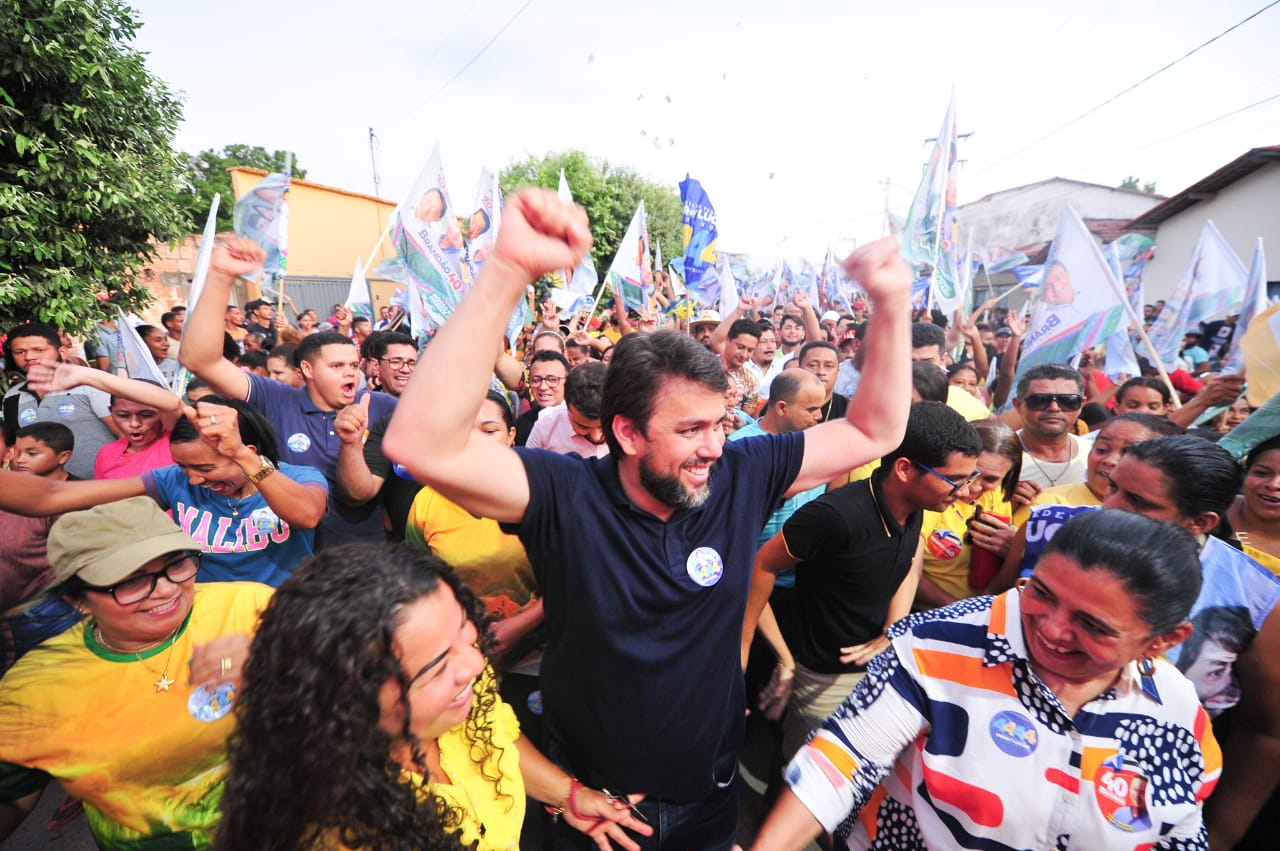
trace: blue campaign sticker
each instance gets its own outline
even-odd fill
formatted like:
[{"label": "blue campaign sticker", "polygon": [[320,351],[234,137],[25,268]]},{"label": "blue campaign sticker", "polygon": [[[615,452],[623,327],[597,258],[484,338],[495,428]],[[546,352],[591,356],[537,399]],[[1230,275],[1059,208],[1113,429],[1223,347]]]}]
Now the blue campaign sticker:
[{"label": "blue campaign sticker", "polygon": [[1031,720],[1022,714],[1011,711],[1002,711],[992,718],[989,729],[993,740],[997,747],[1010,756],[1025,757],[1033,753],[1038,745],[1038,733]]},{"label": "blue campaign sticker", "polygon": [[38,415],[38,411],[32,408],[28,408],[21,411],[19,415],[19,422],[21,426],[26,426],[36,422]]},{"label": "blue campaign sticker", "polygon": [[202,683],[194,689],[188,700],[188,710],[192,717],[203,723],[209,723],[219,720],[229,713],[238,692],[234,684],[228,681]]},{"label": "blue campaign sticker", "polygon": [[259,533],[268,534],[276,532],[280,525],[280,520],[273,510],[267,507],[254,510],[251,514],[251,521],[253,526]]},{"label": "blue campaign sticker", "polygon": [[723,562],[719,553],[711,547],[699,547],[688,556],[686,566],[687,573],[694,582],[703,587],[709,587],[715,585],[720,579],[723,574]]},{"label": "blue campaign sticker", "polygon": [[410,481],[415,481],[414,477],[404,466],[398,463],[393,463],[392,469],[396,476],[402,479]]},{"label": "blue campaign sticker", "polygon": [[65,417],[69,417],[74,415],[76,411],[76,405],[71,402],[63,402],[57,405],[56,410],[59,416]]},{"label": "blue campaign sticker", "polygon": [[287,440],[287,445],[292,452],[301,453],[306,452],[312,443],[306,434],[299,432],[289,436]]},{"label": "blue campaign sticker", "polygon": [[531,713],[536,716],[541,716],[543,712],[543,707],[542,694],[540,690],[534,690],[529,695],[527,699],[527,704]]}]

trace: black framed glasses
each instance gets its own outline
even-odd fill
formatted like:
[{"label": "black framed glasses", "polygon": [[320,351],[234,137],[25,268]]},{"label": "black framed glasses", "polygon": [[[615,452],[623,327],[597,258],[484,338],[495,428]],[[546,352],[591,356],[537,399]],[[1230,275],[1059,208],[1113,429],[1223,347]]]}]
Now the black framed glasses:
[{"label": "black framed glasses", "polygon": [[394,371],[398,371],[406,368],[413,369],[418,363],[417,359],[395,357],[393,358],[379,358],[380,361],[384,363]]},{"label": "black framed glasses", "polygon": [[560,376],[530,376],[529,381],[531,386],[545,385],[550,388],[554,388],[559,386],[564,381],[564,377]]},{"label": "black framed glasses", "polygon": [[975,481],[981,474],[980,470],[976,470],[971,474],[961,481],[957,481],[949,477],[918,461],[911,462],[928,473],[941,480],[951,487],[948,496],[956,494],[959,490],[966,487]]},{"label": "black framed glasses", "polygon": [[89,590],[105,594],[110,594],[118,605],[130,605],[148,598],[154,591],[159,578],[163,577],[175,585],[189,582],[196,576],[200,565],[201,553],[197,551],[187,551],[166,563],[157,572],[134,575],[108,587],[89,586]]},{"label": "black framed glasses", "polygon": [[1083,403],[1083,396],[1076,393],[1060,394],[1034,393],[1029,395],[1022,401],[1030,411],[1046,411],[1055,401],[1061,411],[1072,411],[1079,410]]}]

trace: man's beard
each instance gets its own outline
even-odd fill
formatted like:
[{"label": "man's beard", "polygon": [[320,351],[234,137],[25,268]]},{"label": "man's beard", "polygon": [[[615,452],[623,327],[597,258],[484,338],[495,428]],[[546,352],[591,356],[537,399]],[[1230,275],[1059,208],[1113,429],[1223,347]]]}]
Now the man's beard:
[{"label": "man's beard", "polygon": [[678,472],[673,476],[665,476],[659,473],[648,464],[647,458],[642,457],[639,461],[639,479],[641,484],[652,496],[665,505],[678,510],[689,510],[698,508],[706,502],[710,493],[710,482],[695,490],[687,487],[680,481]]}]

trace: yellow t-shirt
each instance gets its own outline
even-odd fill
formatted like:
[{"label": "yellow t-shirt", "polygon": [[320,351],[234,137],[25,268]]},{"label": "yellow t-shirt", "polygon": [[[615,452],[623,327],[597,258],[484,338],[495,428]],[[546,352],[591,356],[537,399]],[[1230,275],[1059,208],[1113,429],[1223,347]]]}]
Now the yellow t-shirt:
[{"label": "yellow t-shirt", "polygon": [[[167,835],[183,834],[195,849],[211,847],[227,768],[226,743],[234,728],[233,712],[209,722],[197,721],[187,706],[194,689],[186,674],[194,647],[221,636],[252,633],[273,590],[268,586],[246,582],[196,584],[191,614],[173,641],[137,656],[110,653],[97,644],[83,622],[29,651],[0,681],[0,797],[11,798],[36,771],[57,778],[69,795],[83,801],[89,827],[100,847],[110,849],[135,849]],[[155,684],[165,670],[174,683],[168,690],[158,691]]]},{"label": "yellow t-shirt", "polygon": [[416,496],[406,519],[406,543],[428,549],[452,567],[475,593],[483,599],[491,615],[498,619],[508,617],[529,605],[536,596],[537,583],[525,551],[517,536],[504,533],[495,520],[477,517],[425,485]]},{"label": "yellow t-shirt", "polygon": [[1273,574],[1280,576],[1280,558],[1246,543],[1241,542],[1242,549],[1244,553],[1256,561]]},{"label": "yellow t-shirt", "polygon": [[981,505],[984,513],[989,512],[1005,517],[1011,516],[1011,505],[998,488],[981,495],[974,505],[958,501],[943,512],[925,511],[920,534],[924,544],[923,571],[939,588],[960,600],[980,594],[969,584],[969,571],[973,545],[964,541],[968,521],[972,518],[976,505]]},{"label": "yellow t-shirt", "polygon": [[1103,501],[1096,497],[1086,484],[1082,482],[1054,486],[1043,490],[1034,498],[1029,506],[1022,506],[1014,513],[1013,525],[1021,527],[1029,517],[1031,508],[1043,505],[1090,506],[1101,506]]},{"label": "yellow t-shirt", "polygon": [[991,411],[972,395],[961,387],[954,385],[948,385],[948,394],[946,402],[947,406],[961,414],[968,422],[979,422],[988,420],[991,415]]}]

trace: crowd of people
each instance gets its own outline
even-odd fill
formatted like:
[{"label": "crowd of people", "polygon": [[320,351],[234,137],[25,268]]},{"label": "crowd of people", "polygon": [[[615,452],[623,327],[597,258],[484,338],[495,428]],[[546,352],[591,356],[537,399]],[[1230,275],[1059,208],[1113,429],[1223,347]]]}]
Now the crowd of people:
[{"label": "crowd of people", "polygon": [[[1214,442],[1249,415],[1242,377],[1212,372],[1231,340],[1231,317],[1188,339],[1174,385],[1146,374],[1115,383],[1097,367],[1099,353],[1018,371],[1021,315],[986,303],[970,316],[911,315],[909,271],[891,238],[858,248],[844,265],[863,293],[842,311],[798,295],[778,305],[754,297],[683,320],[641,311],[562,315],[547,298],[537,321],[507,340],[507,322],[534,282],[577,263],[591,242],[584,212],[541,190],[510,195],[491,256],[446,323],[420,342],[391,309],[373,321],[337,304],[327,320],[292,306],[296,327],[263,300],[232,306],[234,281],[261,266],[263,249],[245,238],[219,240],[200,301],[137,329],[171,388],[124,375],[108,321],[77,359],[59,330],[34,321],[6,329],[4,363],[17,379],[4,397],[0,526],[0,839],[12,833],[55,779],[102,848],[558,848],[691,849],[839,847],[862,848],[1264,848],[1275,837],[1280,769],[1280,616],[1280,436],[1256,445],[1241,463]],[[748,734],[769,750],[765,819],[742,834],[740,759]]]}]

